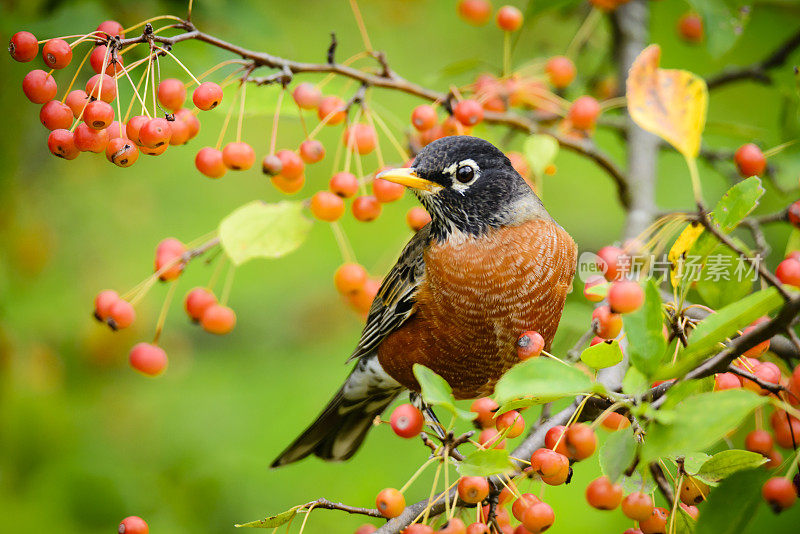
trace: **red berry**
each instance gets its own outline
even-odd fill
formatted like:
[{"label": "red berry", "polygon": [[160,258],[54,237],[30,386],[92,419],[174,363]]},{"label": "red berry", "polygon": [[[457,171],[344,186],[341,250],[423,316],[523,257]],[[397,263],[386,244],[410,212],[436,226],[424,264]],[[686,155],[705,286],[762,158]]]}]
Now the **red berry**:
[{"label": "red berry", "polygon": [[472,523],[466,527],[466,534],[490,534],[490,530],[488,526],[484,523],[480,522]]},{"label": "red berry", "polygon": [[630,313],[640,308],[644,301],[644,292],[641,286],[637,282],[630,280],[620,280],[612,282],[607,295],[610,310],[616,313]]},{"label": "red berry", "polygon": [[113,290],[104,290],[97,294],[94,300],[94,317],[100,321],[104,321],[109,317],[111,306],[120,298],[117,292]]},{"label": "red berry", "polygon": [[650,516],[644,520],[639,520],[639,528],[643,534],[666,534],[666,525],[669,512],[667,509],[660,507],[655,507]]},{"label": "red berry", "polygon": [[629,259],[625,254],[623,250],[617,247],[607,246],[598,250],[597,255],[598,259],[597,264],[598,269],[602,271],[607,281],[613,281],[617,279],[621,279],[629,270]]},{"label": "red berry", "polygon": [[501,440],[499,438],[500,435],[495,428],[486,428],[478,435],[478,442],[486,448],[499,449],[504,449],[506,444],[505,439]]},{"label": "red berry", "polygon": [[391,426],[394,432],[399,436],[405,438],[412,438],[420,434],[424,425],[424,419],[422,414],[419,409],[408,403],[398,406],[392,413],[390,419]]},{"label": "red berry", "polygon": [[339,219],[344,214],[345,208],[343,199],[335,194],[328,191],[318,191],[311,199],[310,204],[310,208],[314,216],[322,221],[333,222]]},{"label": "red berry", "polygon": [[338,268],[334,275],[334,283],[337,290],[343,294],[350,294],[362,290],[368,279],[368,275],[363,266],[355,263],[345,263]]},{"label": "red berry", "polygon": [[458,4],[458,12],[462,19],[469,23],[477,26],[485,24],[491,16],[492,8],[491,3],[487,0],[460,0]]},{"label": "red berry", "polygon": [[155,254],[154,268],[154,272],[159,273],[160,280],[165,281],[169,281],[178,278],[185,266],[182,257],[187,251],[186,246],[179,240],[175,238],[164,238],[157,246]]},{"label": "red berry", "polygon": [[188,124],[180,119],[175,114],[173,121],[170,121],[170,136],[168,144],[174,146],[183,145],[188,141],[190,133],[190,128]]},{"label": "red berry", "polygon": [[370,153],[377,147],[377,135],[375,130],[371,125],[367,124],[358,123],[350,126],[344,131],[342,139],[344,146],[351,148],[361,155],[365,155]]},{"label": "red berry", "polygon": [[453,517],[446,522],[443,526],[438,529],[438,534],[466,534],[466,527],[464,523],[461,519],[457,517]]},{"label": "red berry", "polygon": [[370,310],[373,301],[379,289],[379,282],[372,280],[367,280],[362,288],[353,293],[346,295],[348,301],[353,308],[360,313],[365,314]]},{"label": "red berry", "polygon": [[195,106],[202,110],[207,111],[216,107],[223,100],[223,92],[221,87],[217,84],[213,82],[203,82],[194,90],[192,98]]},{"label": "red berry", "polygon": [[772,477],[762,487],[762,495],[775,513],[778,513],[792,506],[797,498],[797,492],[792,482],[786,478],[780,477]]},{"label": "red berry", "polygon": [[124,28],[119,22],[112,20],[107,20],[102,22],[97,26],[96,31],[101,32],[101,36],[103,36],[107,38],[119,36],[120,38],[124,38]]},{"label": "red berry", "polygon": [[410,208],[406,215],[406,221],[411,230],[415,232],[419,231],[431,221],[431,217],[425,209],[416,205],[415,207]]},{"label": "red berry", "polygon": [[530,493],[523,493],[519,498],[515,500],[512,506],[512,514],[516,519],[521,521],[525,510],[531,505],[542,501],[538,497]]},{"label": "red berry", "polygon": [[540,502],[529,505],[522,514],[522,523],[527,529],[533,533],[539,533],[544,531],[551,527],[555,520],[554,513],[551,507],[547,504],[543,502]]},{"label": "red berry", "polygon": [[109,127],[114,120],[114,111],[111,105],[101,100],[96,100],[88,103],[84,111],[83,121],[91,128],[97,130],[101,130]]},{"label": "red berry", "polygon": [[289,179],[280,174],[272,177],[272,183],[278,190],[286,194],[292,194],[301,190],[305,182],[305,176],[301,174],[298,178]]},{"label": "red berry", "polygon": [[775,274],[779,281],[783,284],[791,285],[800,288],[800,260],[791,258],[782,261],[776,268]]},{"label": "red berry", "polygon": [[229,307],[218,304],[213,304],[206,309],[201,318],[201,325],[205,331],[219,335],[223,335],[232,331],[236,323],[236,316],[234,311]]},{"label": "red berry", "polygon": [[309,140],[302,141],[299,148],[299,154],[302,160],[306,163],[311,164],[319,162],[324,158],[326,152],[322,143],[317,140]]},{"label": "red berry", "polygon": [[708,494],[709,490],[709,486],[700,480],[690,476],[684,476],[684,478],[680,488],[680,500],[687,505],[694,505],[703,502]]},{"label": "red berry", "polygon": [[746,177],[754,176],[763,174],[766,167],[766,159],[759,147],[752,143],[748,143],[738,148],[734,155],[734,161],[741,176]]},{"label": "red berry", "polygon": [[127,300],[118,299],[108,308],[108,317],[107,321],[109,325],[113,330],[117,330],[127,328],[135,321],[136,315],[133,307]]},{"label": "red berry", "polygon": [[349,198],[353,196],[358,192],[359,186],[358,180],[354,174],[342,171],[333,175],[329,183],[329,189],[335,194],[343,198]]},{"label": "red berry", "polygon": [[48,137],[48,147],[52,154],[58,157],[69,160],[75,159],[79,155],[80,151],[76,146],[75,143],[74,133],[64,129],[59,129],[51,132]]},{"label": "red berry", "polygon": [[23,79],[22,85],[23,91],[27,98],[32,102],[38,104],[43,104],[55,98],[57,91],[57,85],[52,75],[40,69],[29,71]]},{"label": "red berry", "polygon": [[618,413],[614,412],[608,412],[603,418],[601,422],[602,426],[607,429],[612,431],[616,431],[630,426],[630,420],[626,417]]},{"label": "red berry", "polygon": [[576,460],[582,460],[591,456],[597,448],[597,439],[594,430],[588,425],[584,423],[569,425],[565,437],[567,448],[570,453],[570,457]]},{"label": "red berry", "polygon": [[19,62],[28,62],[34,59],[38,53],[38,40],[32,33],[25,31],[21,31],[14,34],[10,39],[8,49],[13,59]]},{"label": "red berry", "polygon": [[494,426],[495,424],[494,418],[495,412],[499,407],[499,405],[489,397],[482,397],[474,401],[470,407],[470,411],[478,414],[475,421],[478,423],[481,428],[488,428]]},{"label": "red berry", "polygon": [[57,100],[51,100],[42,106],[39,115],[40,121],[48,130],[65,129],[69,129],[72,124],[73,117],[72,110],[65,104]]},{"label": "red berry", "polygon": [[299,107],[306,110],[315,109],[319,106],[322,96],[320,90],[310,83],[305,82],[299,84],[294,90],[292,94],[293,98],[298,106]]},{"label": "red berry", "polygon": [[502,30],[510,32],[516,31],[522,26],[523,20],[523,14],[516,6],[506,5],[499,9],[496,16],[496,20],[498,27]]},{"label": "red berry", "polygon": [[157,117],[149,120],[142,125],[139,131],[139,141],[142,146],[155,149],[168,144],[171,136],[171,123],[165,118]]},{"label": "red berry", "polygon": [[618,507],[622,501],[623,491],[621,484],[612,484],[607,477],[602,476],[592,481],[587,487],[586,492],[586,497],[587,501],[591,506],[600,510],[612,510]]},{"label": "red berry", "polygon": [[596,99],[590,96],[581,96],[573,102],[568,112],[567,117],[573,127],[582,130],[589,130],[594,128],[597,118],[601,111],[600,106]]},{"label": "red berry", "polygon": [[791,204],[787,209],[787,216],[790,223],[796,228],[800,228],[800,199]]},{"label": "red berry", "polygon": [[745,443],[745,448],[750,451],[758,453],[768,457],[772,450],[774,445],[772,436],[767,432],[763,430],[753,430],[746,436]]},{"label": "red berry", "polygon": [[618,336],[622,327],[622,320],[621,315],[611,312],[608,304],[595,309],[592,315],[592,325],[597,336],[606,339],[612,339]]},{"label": "red berry", "polygon": [[139,343],[131,349],[129,356],[129,362],[133,368],[149,376],[156,376],[162,373],[165,369],[167,365],[167,356],[164,350],[155,345],[147,343]]},{"label": "red berry", "polygon": [[343,122],[346,118],[345,103],[341,98],[334,96],[328,96],[321,99],[317,110],[317,114],[320,121],[327,119],[326,125],[331,126],[337,125]]},{"label": "red berry", "polygon": [[196,287],[187,294],[184,301],[184,309],[191,320],[198,323],[206,310],[211,306],[217,303],[217,298],[209,289],[202,287]]},{"label": "red berry", "polygon": [[118,534],[148,534],[149,530],[147,523],[139,517],[135,516],[131,516],[124,519],[119,525],[118,530]]},{"label": "red berry", "polygon": [[77,89],[68,93],[65,100],[65,104],[71,109],[73,117],[76,119],[80,117],[89,100],[88,94],[83,90]]},{"label": "red berry", "polygon": [[568,58],[564,56],[554,56],[548,60],[545,66],[545,70],[549,77],[550,83],[558,89],[562,89],[568,86],[574,79],[576,75],[576,69],[574,63]]},{"label": "red berry", "polygon": [[255,161],[255,151],[249,144],[242,142],[233,142],[225,145],[222,151],[223,161],[226,167],[232,170],[246,170],[252,167]]},{"label": "red berry", "polygon": [[96,130],[91,128],[86,123],[81,123],[74,129],[74,139],[75,145],[79,151],[101,153],[105,150],[110,139],[109,133],[107,129]]},{"label": "red berry", "polygon": [[680,36],[686,41],[692,43],[697,43],[702,42],[704,35],[703,19],[698,14],[692,13],[686,13],[679,18],[678,25],[678,31]]},{"label": "red berry", "polygon": [[[94,48],[89,58],[89,62],[92,69],[98,74],[102,72],[110,76],[123,72],[123,67],[122,59],[118,54],[116,58],[109,53],[107,53],[107,45],[101,45]],[[105,69],[103,72],[103,66],[105,62]]]},{"label": "red berry", "polygon": [[52,69],[61,69],[69,65],[72,59],[72,50],[68,43],[62,39],[55,38],[47,41],[42,48],[42,57],[45,64]]},{"label": "red berry", "polygon": [[535,331],[526,331],[517,340],[516,344],[517,348],[517,354],[520,360],[525,360],[539,356],[544,348],[545,342],[541,334]]},{"label": "red berry", "polygon": [[515,410],[511,410],[504,413],[496,419],[496,428],[498,432],[505,432],[505,437],[512,439],[521,435],[524,431],[525,427],[525,423],[523,418],[519,412]]},{"label": "red berry", "polygon": [[457,486],[458,490],[459,498],[463,501],[470,504],[475,504],[480,503],[487,498],[490,490],[490,486],[488,481],[485,477],[473,476],[466,476],[460,478]]},{"label": "red berry", "polygon": [[355,530],[354,534],[371,534],[377,530],[377,526],[370,524],[363,524]]},{"label": "red berry", "polygon": [[545,436],[545,447],[568,457],[571,452],[567,449],[566,440],[564,435],[566,431],[566,427],[562,425],[557,425],[548,430]]},{"label": "red berry", "polygon": [[175,122],[181,121],[188,126],[189,133],[187,141],[192,139],[197,136],[200,130],[200,122],[196,115],[190,110],[186,108],[182,108],[175,113]]},{"label": "red berry", "polygon": [[715,385],[714,389],[718,391],[721,390],[741,388],[742,384],[738,376],[732,373],[719,373],[715,375]]},{"label": "red berry", "polygon": [[129,167],[135,163],[138,159],[139,151],[135,144],[128,139],[118,137],[110,140],[106,148],[106,158],[112,163],[120,167]]},{"label": "red berry", "polygon": [[358,220],[364,222],[369,222],[375,220],[380,214],[382,210],[381,205],[375,196],[369,195],[364,195],[356,198],[353,202],[351,207],[354,217]]},{"label": "red berry", "polygon": [[474,126],[483,120],[483,108],[476,100],[468,99],[457,102],[453,108],[453,114],[458,121],[465,126],[470,127]]},{"label": "red berry", "polygon": [[413,109],[411,117],[411,122],[415,129],[419,131],[423,131],[428,130],[436,126],[438,119],[435,107],[428,105],[420,105]]},{"label": "red berry", "polygon": [[186,98],[186,89],[184,83],[177,79],[173,78],[168,78],[163,80],[158,84],[157,93],[158,100],[162,107],[170,111],[175,112],[182,108]]},{"label": "red berry", "polygon": [[96,74],[90,78],[85,87],[86,93],[90,96],[104,101],[110,103],[116,98],[117,94],[116,84],[115,80],[106,74]]},{"label": "red berry", "polygon": [[403,185],[392,182],[379,178],[374,178],[372,185],[372,190],[375,198],[381,203],[386,203],[398,200],[403,196],[405,189]]},{"label": "red berry", "polygon": [[262,163],[262,172],[267,175],[271,176],[275,176],[281,173],[283,166],[283,164],[280,158],[273,154],[268,154],[263,158]]},{"label": "red berry", "polygon": [[212,147],[205,147],[199,150],[195,158],[195,166],[201,173],[210,178],[218,178],[223,176],[227,171],[223,158],[222,152]]},{"label": "red berry", "polygon": [[654,507],[653,498],[642,492],[633,492],[626,497],[622,502],[621,508],[624,515],[633,520],[638,521],[647,520],[652,514]]},{"label": "red berry", "polygon": [[168,148],[170,144],[166,143],[156,148],[152,148],[141,145],[139,146],[140,152],[146,155],[153,156],[157,156],[163,154]]},{"label": "red berry", "polygon": [[379,493],[376,498],[376,507],[383,517],[390,518],[399,516],[405,508],[405,500],[402,494],[397,490],[393,488],[386,488]]},{"label": "red berry", "polygon": [[142,115],[134,116],[129,119],[126,125],[126,136],[135,143],[141,146],[140,136],[141,128],[151,119]]},{"label": "red berry", "polygon": [[402,532],[402,534],[434,534],[434,530],[431,526],[418,523],[414,523],[405,528]]},{"label": "red berry", "polygon": [[281,161],[282,167],[280,174],[285,178],[290,180],[299,178],[303,175],[304,169],[304,162],[296,152],[284,149],[277,152],[276,155]]}]

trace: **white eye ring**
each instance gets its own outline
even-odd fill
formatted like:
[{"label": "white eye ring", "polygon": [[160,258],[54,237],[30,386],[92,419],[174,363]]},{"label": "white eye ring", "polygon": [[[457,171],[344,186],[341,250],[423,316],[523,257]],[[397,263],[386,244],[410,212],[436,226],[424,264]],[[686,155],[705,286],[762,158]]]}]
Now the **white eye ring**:
[{"label": "white eye ring", "polygon": [[[444,169],[444,172],[451,175],[452,179],[452,188],[457,191],[461,192],[462,194],[480,177],[480,171],[479,167],[475,161],[471,159],[466,159],[451,165]],[[472,171],[472,178],[466,182],[462,181],[459,177],[460,172],[463,172],[464,167]]]}]

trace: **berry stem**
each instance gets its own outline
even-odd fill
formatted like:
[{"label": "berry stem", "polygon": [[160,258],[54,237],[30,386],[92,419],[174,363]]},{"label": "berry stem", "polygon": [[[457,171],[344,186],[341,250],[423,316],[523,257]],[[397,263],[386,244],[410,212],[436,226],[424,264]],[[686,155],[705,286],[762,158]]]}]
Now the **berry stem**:
[{"label": "berry stem", "polygon": [[622,108],[627,106],[627,98],[623,96],[611,98],[604,101],[600,103],[600,107],[603,112],[608,111],[614,109]]},{"label": "berry stem", "polygon": [[155,22],[161,20],[173,20],[179,22],[184,22],[181,18],[171,15],[162,15],[160,16],[156,16],[140,22],[128,28],[123,29],[122,33],[127,34],[131,31],[136,29],[149,23]]},{"label": "berry stem", "polygon": [[[139,89],[145,79],[147,72],[143,72],[138,84],[134,84],[129,74],[129,70],[123,66],[123,72],[129,81],[133,90],[134,94],[132,97],[125,115],[124,122],[126,122],[132,110],[133,104],[137,98],[142,105],[143,110],[144,108],[144,101],[139,93]],[[149,118],[149,113],[147,115]]]},{"label": "berry stem", "polygon": [[170,57],[191,77],[193,81],[199,85],[200,83],[193,73],[173,54],[168,50],[164,48],[160,47],[155,48],[160,51],[165,53]]},{"label": "berry stem", "polygon": [[204,72],[187,85],[189,87],[200,80],[205,78],[216,71],[225,66],[232,64],[247,65],[245,64],[249,63],[241,59],[229,59],[231,60],[226,60],[219,63]]},{"label": "berry stem", "polygon": [[70,92],[83,66],[92,53],[92,50],[89,50],[84,56],[78,67],[75,72],[67,88],[61,101],[63,104],[66,100],[67,96]]},{"label": "berry stem", "polygon": [[404,162],[409,159],[409,155],[407,151],[403,147],[387,126],[381,117],[377,114],[373,114],[372,116],[375,122],[380,128],[387,137],[392,145],[393,145]]},{"label": "berry stem", "polygon": [[227,113],[216,144],[216,149],[219,150],[221,146],[231,118],[232,112],[239,95],[239,92],[236,92],[232,100]]},{"label": "berry stem", "polygon": [[[77,40],[74,41],[69,45],[71,49],[75,47],[79,44],[92,38],[101,37],[103,32],[99,32],[96,30],[88,34],[68,36],[67,38],[77,37]],[[102,38],[103,41],[107,43],[107,39]]]},{"label": "berry stem", "polygon": [[373,50],[367,31],[363,18],[358,5],[357,0],[350,0],[350,6],[356,21],[363,43],[365,47],[368,52],[372,52]]},{"label": "berry stem", "polygon": [[240,106],[237,126],[236,143],[241,142],[241,137],[243,121],[246,96],[246,90],[247,84],[243,82],[241,85],[241,91]]},{"label": "berry stem", "polygon": [[602,17],[602,11],[593,7],[582,23],[567,48],[564,55],[569,58],[575,58],[578,54],[580,50],[584,45]]},{"label": "berry stem", "polygon": [[701,185],[699,175],[696,158],[690,157],[685,157],[686,161],[689,168],[692,185],[693,192],[695,200],[698,204],[703,202]]},{"label": "berry stem", "polygon": [[153,339],[152,344],[157,345],[165,324],[167,314],[175,293],[177,286],[177,279],[171,282],[159,314]]},{"label": "berry stem", "polygon": [[116,76],[114,77],[115,89],[117,94],[117,98],[115,98],[117,110],[117,121],[119,125],[119,132],[121,138],[125,138],[123,126],[123,121],[121,111],[121,99],[120,95],[118,78]]},{"label": "berry stem", "polygon": [[799,141],[797,139],[793,139],[763,152],[764,157],[768,158],[778,154],[785,149],[793,145]]},{"label": "berry stem", "polygon": [[503,49],[502,78],[506,78],[509,74],[511,70],[510,62],[511,63],[510,57],[511,55],[511,33],[507,31],[504,31],[503,40]]},{"label": "berry stem", "polygon": [[268,154],[274,155],[276,147],[278,130],[278,126],[280,117],[281,108],[285,93],[285,89],[282,88],[278,96],[276,104],[275,112],[273,116],[271,135]]},{"label": "berry stem", "polygon": [[335,221],[330,224],[339,249],[345,263],[355,263],[354,255],[346,236],[339,222]]},{"label": "berry stem", "polygon": [[224,306],[227,305],[230,295],[233,283],[235,271],[235,267],[232,263],[228,269],[222,293],[220,299],[220,304]]},{"label": "berry stem", "polygon": [[[379,168],[383,168],[385,164],[380,144],[380,139],[376,134],[376,142],[375,146],[376,156]],[[373,116],[375,113],[371,108],[365,107],[365,115],[368,123],[369,123],[373,130],[376,130],[374,121]]]},{"label": "berry stem", "polygon": [[784,478],[791,481],[795,471],[798,469],[798,465],[800,462],[800,449],[794,451],[794,457],[785,474]]},{"label": "berry stem", "polygon": [[[429,518],[430,510],[432,506],[432,501],[437,487],[440,474],[441,470],[442,470],[443,462],[437,464],[437,468],[435,472],[428,499],[429,503],[426,507],[424,512],[424,516],[422,520],[422,524],[426,524]],[[445,491],[442,495],[446,495],[449,492]]]},{"label": "berry stem", "polygon": [[298,534],[302,534],[304,531],[304,529],[309,518],[311,513],[316,505],[316,503],[314,503],[306,510],[305,515],[305,516],[302,523],[301,522],[301,527]]},{"label": "berry stem", "polygon": [[424,462],[417,470],[409,479],[399,491],[403,495],[411,485],[422,473],[425,469],[429,465],[438,459],[438,456],[433,456]]}]

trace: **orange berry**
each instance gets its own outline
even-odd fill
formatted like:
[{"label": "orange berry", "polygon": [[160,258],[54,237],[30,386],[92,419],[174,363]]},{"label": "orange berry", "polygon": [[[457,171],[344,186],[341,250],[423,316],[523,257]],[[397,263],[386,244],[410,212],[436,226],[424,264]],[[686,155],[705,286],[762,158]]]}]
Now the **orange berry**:
[{"label": "orange berry", "polygon": [[379,178],[374,178],[372,185],[373,196],[381,203],[393,202],[402,198],[405,189],[403,185],[392,182]]},{"label": "orange berry", "polygon": [[155,149],[168,144],[171,136],[171,122],[164,118],[156,117],[144,123],[139,131],[139,141],[142,146],[148,148]]},{"label": "orange berry", "polygon": [[407,403],[399,406],[393,410],[390,419],[390,423],[393,430],[398,436],[405,438],[413,438],[420,434],[424,425],[424,418],[420,410],[411,404]]},{"label": "orange berry", "polygon": [[303,188],[305,181],[304,174],[296,178],[289,179],[280,174],[271,178],[272,183],[278,190],[286,194],[293,194],[299,191]]},{"label": "orange berry", "polygon": [[466,503],[473,504],[481,503],[489,495],[490,487],[488,480],[484,477],[474,476],[466,476],[460,478],[457,486],[458,490],[459,498]]},{"label": "orange berry", "polygon": [[680,500],[687,505],[694,505],[703,502],[708,494],[709,490],[709,486],[700,480],[690,476],[685,476],[680,488]]},{"label": "orange berry", "polygon": [[630,420],[626,417],[618,413],[614,412],[608,412],[603,418],[601,422],[602,426],[607,429],[612,431],[616,431],[630,426]]},{"label": "orange berry", "polygon": [[159,278],[163,281],[175,280],[182,272],[185,265],[180,259],[187,250],[185,245],[177,239],[173,238],[166,238],[159,243],[156,249],[154,268],[154,272],[160,272]]},{"label": "orange berry", "polygon": [[223,156],[222,152],[212,147],[203,147],[197,154],[195,158],[195,166],[201,173],[210,178],[217,178],[221,177],[228,171],[223,160]]},{"label": "orange berry", "polygon": [[429,105],[420,105],[413,109],[411,117],[411,122],[415,129],[419,131],[426,131],[436,126],[438,117],[435,108]]},{"label": "orange berry", "polygon": [[615,313],[611,312],[608,304],[595,309],[592,315],[592,325],[597,336],[606,339],[612,339],[618,336],[622,328],[623,321],[620,315]]},{"label": "orange berry", "polygon": [[616,313],[629,313],[638,309],[642,306],[645,297],[643,289],[637,282],[630,280],[619,280],[612,283],[608,291],[607,297],[610,310]]},{"label": "orange berry", "polygon": [[120,167],[128,167],[134,164],[138,160],[139,151],[135,144],[131,141],[122,137],[118,137],[110,140],[106,148],[106,156],[109,161]]},{"label": "orange berry", "polygon": [[202,287],[197,287],[188,292],[185,298],[184,307],[186,312],[190,319],[195,322],[199,322],[207,309],[211,306],[217,303],[217,298],[209,289]]},{"label": "orange berry", "polygon": [[175,112],[182,108],[186,98],[186,89],[184,84],[180,80],[173,78],[168,78],[163,80],[158,84],[157,93],[158,100],[162,107],[170,111]]},{"label": "orange berry", "polygon": [[109,306],[107,324],[114,330],[119,330],[129,327],[135,320],[136,316],[134,308],[128,301],[119,299]]},{"label": "orange berry", "polygon": [[496,419],[496,430],[501,433],[505,431],[505,437],[512,439],[518,437],[524,432],[525,426],[525,421],[519,412],[515,410],[511,410],[504,413]]},{"label": "orange berry", "polygon": [[323,221],[332,222],[336,221],[344,214],[345,208],[343,199],[335,194],[328,191],[319,191],[311,197],[310,206],[311,211],[315,217]]},{"label": "orange berry", "polygon": [[381,205],[375,196],[371,195],[363,195],[356,198],[353,202],[351,207],[354,217],[358,220],[364,222],[369,222],[375,220],[380,214],[382,210]]},{"label": "orange berry", "polygon": [[612,484],[607,477],[602,476],[592,481],[587,487],[586,493],[587,502],[593,507],[600,510],[612,510],[618,507],[622,501],[623,491],[621,484]]},{"label": "orange berry", "polygon": [[690,43],[699,43],[703,41],[704,37],[704,27],[702,18],[697,13],[686,13],[679,18],[678,25],[678,31],[680,36],[686,41]]},{"label": "orange berry", "polygon": [[470,411],[478,414],[475,420],[481,428],[488,428],[495,425],[494,415],[499,406],[495,401],[488,397],[482,397],[474,401],[470,407]]},{"label": "orange berry", "polygon": [[621,504],[621,508],[624,515],[636,521],[643,521],[650,517],[654,508],[653,498],[642,492],[633,492],[623,499]]},{"label": "orange berry", "polygon": [[545,66],[545,70],[548,75],[551,85],[559,89],[565,88],[572,83],[576,75],[576,68],[573,62],[568,58],[564,56],[554,56],[548,60]]},{"label": "orange berry", "polygon": [[458,121],[465,126],[470,127],[474,126],[483,120],[483,108],[476,100],[468,99],[457,102],[453,108],[453,114]]},{"label": "orange berry", "polygon": [[542,336],[538,332],[532,331],[526,331],[517,340],[516,344],[517,348],[517,354],[520,360],[525,360],[539,356],[544,348],[545,342]]},{"label": "orange berry", "polygon": [[135,369],[149,376],[156,376],[160,374],[165,370],[168,360],[165,351],[159,347],[155,345],[147,343],[139,343],[131,349],[129,356],[129,363]]},{"label": "orange berry", "polygon": [[467,22],[477,26],[485,24],[491,16],[492,8],[491,3],[487,0],[460,0],[457,7],[460,17]]},{"label": "orange berry", "polygon": [[228,169],[235,170],[246,170],[252,167],[255,161],[255,152],[251,146],[247,143],[241,142],[233,142],[225,145],[222,151],[223,162]]},{"label": "orange berry", "polygon": [[192,97],[193,102],[197,108],[206,111],[211,110],[221,103],[223,96],[223,90],[219,85],[213,82],[202,82],[194,91]]},{"label": "orange berry", "polygon": [[343,132],[342,141],[344,146],[352,149],[361,155],[365,155],[371,153],[377,145],[377,135],[375,130],[371,125],[367,124],[358,123],[350,126]]},{"label": "orange berry", "polygon": [[358,180],[354,174],[342,171],[333,175],[333,176],[329,182],[329,188],[331,192],[343,198],[349,198],[353,196],[358,192],[359,186]]},{"label": "orange berry", "polygon": [[345,263],[338,268],[334,275],[334,283],[336,288],[340,293],[345,294],[355,293],[363,288],[368,279],[368,275],[364,267],[359,264],[353,263]]},{"label": "orange berry", "polygon": [[555,520],[554,512],[550,506],[543,502],[540,502],[529,505],[522,514],[522,524],[530,531],[534,533],[539,533],[544,531],[551,527]]},{"label": "orange berry", "polygon": [[582,460],[588,458],[595,452],[597,445],[597,439],[594,430],[588,425],[584,423],[577,423],[569,426],[566,432],[565,439],[568,449],[570,453],[570,457],[576,460]]},{"label": "orange berry", "polygon": [[405,500],[402,494],[397,489],[391,488],[386,488],[379,493],[376,498],[376,507],[383,517],[392,518],[399,516],[405,508]]},{"label": "orange berry", "polygon": [[346,119],[345,103],[342,99],[336,96],[328,96],[323,98],[322,98],[317,109],[317,114],[320,121],[327,119],[326,125],[331,126],[340,124]]},{"label": "orange berry", "polygon": [[298,106],[302,109],[310,110],[318,107],[322,98],[322,95],[319,89],[312,84],[307,82],[304,82],[297,85],[292,93],[293,98]]},{"label": "orange berry", "polygon": [[597,118],[601,111],[600,105],[594,97],[586,95],[580,97],[573,102],[568,112],[567,117],[573,127],[582,130],[591,130],[595,125]]},{"label": "orange berry", "polygon": [[294,151],[284,149],[276,152],[276,156],[280,159],[282,165],[280,175],[289,180],[296,179],[302,176],[304,171],[304,163],[300,156]]},{"label": "orange berry", "polygon": [[501,30],[512,32],[516,31],[523,25],[523,14],[516,6],[506,5],[499,9],[496,16],[496,23]]},{"label": "orange berry", "polygon": [[200,323],[204,330],[210,333],[221,335],[226,334],[233,330],[236,323],[236,316],[234,311],[229,307],[218,304],[212,304],[203,313]]},{"label": "orange berry", "polygon": [[410,208],[406,215],[406,221],[411,230],[415,232],[419,231],[431,221],[431,217],[425,209],[416,205],[415,207]]},{"label": "orange berry", "polygon": [[299,148],[299,154],[302,160],[306,163],[312,164],[321,161],[324,157],[326,152],[324,147],[320,141],[316,140],[307,140],[302,142]]}]

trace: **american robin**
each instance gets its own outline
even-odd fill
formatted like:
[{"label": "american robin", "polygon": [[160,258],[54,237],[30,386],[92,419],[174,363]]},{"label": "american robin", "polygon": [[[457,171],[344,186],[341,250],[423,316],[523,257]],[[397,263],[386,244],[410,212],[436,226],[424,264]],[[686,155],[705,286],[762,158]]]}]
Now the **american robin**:
[{"label": "american robin", "polygon": [[418,362],[442,376],[450,385],[456,398],[465,399],[491,394],[498,379],[518,361],[515,343],[520,334],[531,329],[540,332],[548,350],[557,328],[576,266],[576,245],[568,233],[552,219],[535,193],[515,170],[506,156],[489,142],[471,136],[451,136],[432,142],[420,152],[410,168],[388,170],[379,177],[411,188],[433,219],[414,235],[383,282],[373,302],[360,340],[350,359],[358,361],[349,376],[319,417],[273,462],[272,468],[288,464],[314,454],[326,460],[347,460],[357,451],[373,422],[402,390],[420,391],[411,367]]}]

